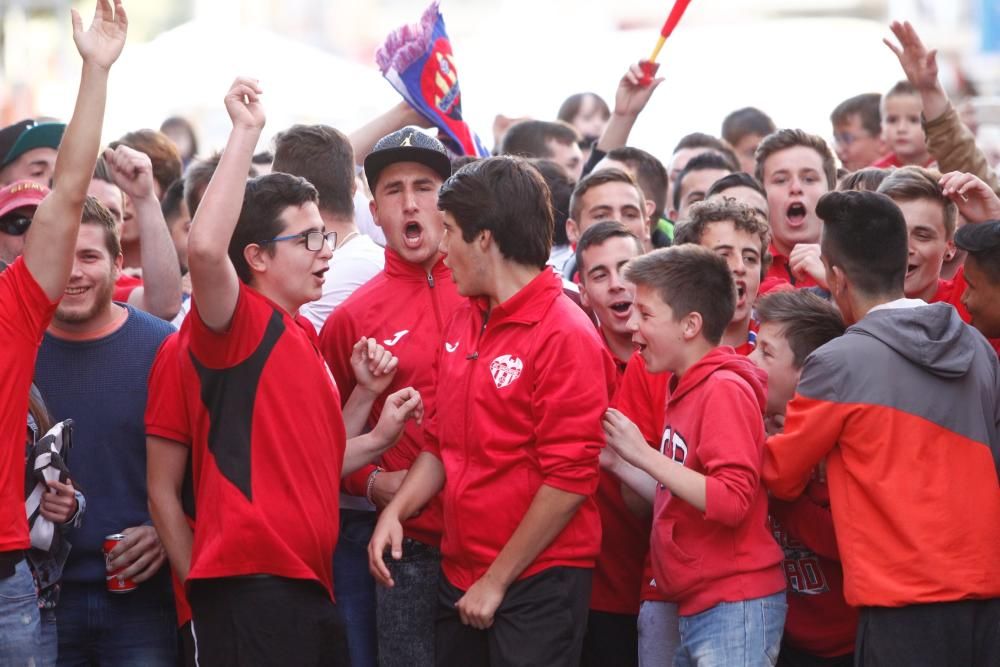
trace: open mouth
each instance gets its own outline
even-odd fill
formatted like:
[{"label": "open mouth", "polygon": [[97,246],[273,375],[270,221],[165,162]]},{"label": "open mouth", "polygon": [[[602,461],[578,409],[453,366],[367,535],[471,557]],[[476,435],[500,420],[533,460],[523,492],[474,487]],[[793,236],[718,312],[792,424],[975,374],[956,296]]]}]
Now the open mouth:
[{"label": "open mouth", "polygon": [[415,248],[420,246],[422,238],[422,226],[418,223],[414,221],[410,221],[404,227],[404,241],[407,246],[411,248]]},{"label": "open mouth", "polygon": [[610,304],[609,307],[610,309],[619,314],[626,314],[630,309],[632,305],[632,301],[621,301]]},{"label": "open mouth", "polygon": [[327,267],[314,272],[313,273],[312,275],[322,280],[324,278],[325,274],[328,270],[328,267]]},{"label": "open mouth", "polygon": [[737,281],[736,286],[738,302],[741,303],[744,301],[746,294],[746,285],[738,282]]},{"label": "open mouth", "polygon": [[911,274],[912,273],[919,268],[919,265],[912,264],[908,264],[907,267],[907,275]]},{"label": "open mouth", "polygon": [[786,216],[789,222],[793,226],[799,226],[803,224],[807,213],[805,206],[800,202],[794,202],[787,207]]},{"label": "open mouth", "polygon": [[64,294],[69,296],[78,295],[82,294],[87,291],[88,288],[84,287],[68,287],[64,290]]}]

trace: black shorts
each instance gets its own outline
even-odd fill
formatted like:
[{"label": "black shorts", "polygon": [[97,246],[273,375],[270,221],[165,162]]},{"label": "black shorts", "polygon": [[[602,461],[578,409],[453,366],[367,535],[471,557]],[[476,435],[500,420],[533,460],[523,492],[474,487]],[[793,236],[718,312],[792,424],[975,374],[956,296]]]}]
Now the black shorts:
[{"label": "black shorts", "polygon": [[435,662],[438,667],[501,667],[527,665],[544,665],[548,667],[579,667],[590,596],[592,569],[554,567],[514,583],[508,590],[494,617],[494,624],[486,631],[463,625],[454,604],[464,595],[463,591],[452,585],[442,573],[440,578],[438,612],[435,629]]},{"label": "black shorts", "polygon": [[253,576],[212,579],[192,580],[189,585],[189,599],[193,613],[192,627],[198,663],[205,666],[222,667],[252,665],[256,667],[294,665],[298,667],[349,666],[349,660],[344,623],[338,609],[322,586],[313,581],[267,576]]}]

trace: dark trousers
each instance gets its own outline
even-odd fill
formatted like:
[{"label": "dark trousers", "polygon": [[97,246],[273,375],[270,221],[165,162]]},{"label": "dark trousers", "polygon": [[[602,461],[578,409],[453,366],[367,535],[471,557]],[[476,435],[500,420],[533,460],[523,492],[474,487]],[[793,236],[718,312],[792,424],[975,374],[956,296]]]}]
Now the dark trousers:
[{"label": "dark trousers", "polygon": [[376,591],[376,609],[378,640],[378,667],[428,667],[434,663],[434,630],[440,571],[440,551],[436,548],[410,538],[404,538],[402,559],[395,560],[388,549],[384,555],[384,560],[392,576],[394,584],[393,588],[378,587]]},{"label": "dark trousers", "polygon": [[465,593],[451,584],[443,574],[440,578],[438,612],[435,631],[435,662],[438,667],[529,667],[579,667],[591,588],[592,569],[554,567],[515,583],[509,588],[495,615],[493,626],[486,630],[479,630],[463,624],[454,605]]},{"label": "dark trousers", "polygon": [[189,598],[193,613],[193,630],[199,664],[213,667],[274,666],[318,667],[327,665],[350,666],[344,625],[338,609],[322,586],[315,582],[268,576],[250,576],[213,579],[194,580],[189,583]]},{"label": "dark trousers", "polygon": [[973,600],[915,605],[896,608],[866,607],[861,609],[856,642],[855,661],[859,667],[875,667],[905,665],[909,667],[995,667],[1000,664],[1000,598],[986,600]]},{"label": "dark trousers", "polygon": [[584,638],[582,658],[580,663],[581,667],[638,667],[638,615],[620,614],[590,610],[588,616],[586,634]]},{"label": "dark trousers", "polygon": [[853,654],[826,658],[802,651],[783,643],[782,644],[776,667],[854,667],[854,658]]}]

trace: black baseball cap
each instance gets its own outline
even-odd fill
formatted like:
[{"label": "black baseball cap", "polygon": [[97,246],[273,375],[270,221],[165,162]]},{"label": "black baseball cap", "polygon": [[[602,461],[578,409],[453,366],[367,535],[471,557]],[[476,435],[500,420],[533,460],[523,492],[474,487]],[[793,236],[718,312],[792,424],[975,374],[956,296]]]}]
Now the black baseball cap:
[{"label": "black baseball cap", "polygon": [[983,223],[966,224],[955,233],[954,241],[957,247],[968,252],[976,253],[994,250],[1000,248],[1000,221],[991,221]]},{"label": "black baseball cap", "polygon": [[415,162],[425,165],[440,175],[444,181],[451,176],[451,160],[443,144],[435,138],[415,127],[407,127],[390,134],[379,140],[364,161],[364,167],[369,188],[374,193],[381,171],[392,164],[400,162]]}]

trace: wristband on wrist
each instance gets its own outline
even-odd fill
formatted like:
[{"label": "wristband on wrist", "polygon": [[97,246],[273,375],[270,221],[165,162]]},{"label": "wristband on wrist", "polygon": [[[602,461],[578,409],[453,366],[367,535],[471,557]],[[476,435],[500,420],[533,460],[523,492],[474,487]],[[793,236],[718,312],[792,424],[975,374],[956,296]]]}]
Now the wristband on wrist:
[{"label": "wristband on wrist", "polygon": [[370,504],[375,505],[373,494],[376,477],[383,469],[377,466],[370,474],[367,481],[365,497]]}]

